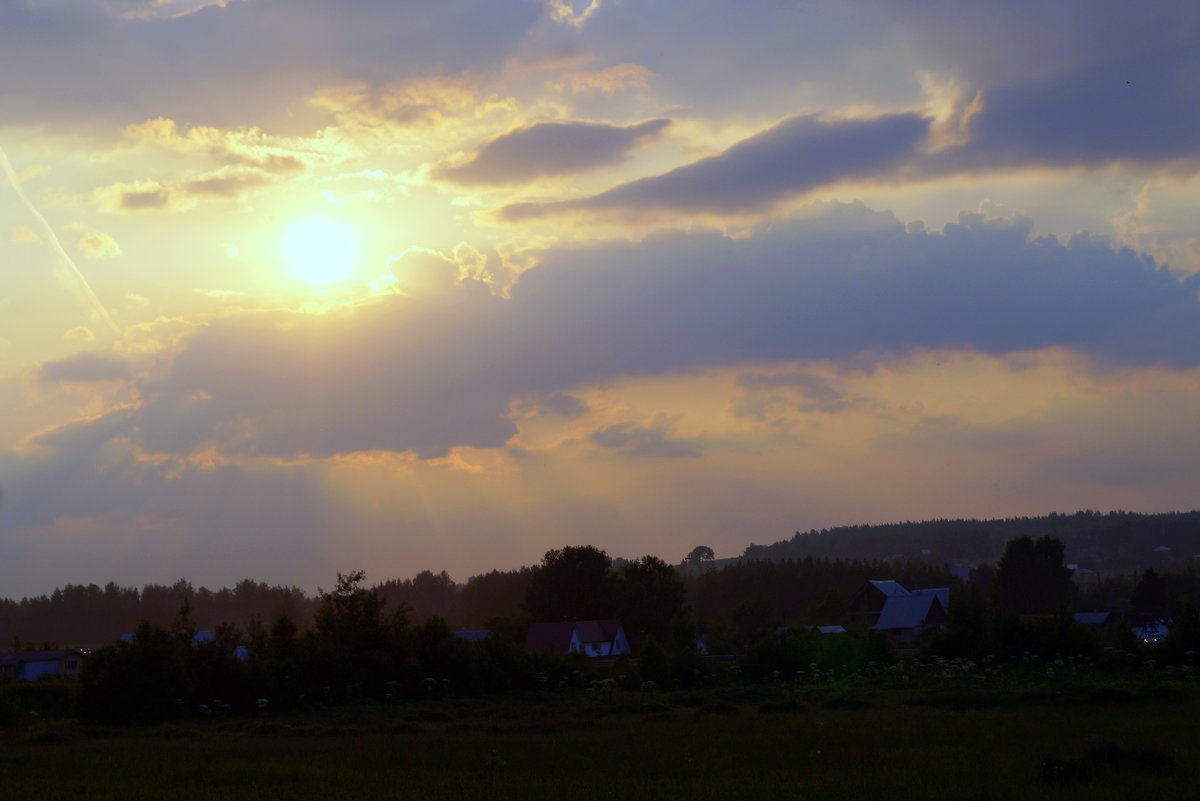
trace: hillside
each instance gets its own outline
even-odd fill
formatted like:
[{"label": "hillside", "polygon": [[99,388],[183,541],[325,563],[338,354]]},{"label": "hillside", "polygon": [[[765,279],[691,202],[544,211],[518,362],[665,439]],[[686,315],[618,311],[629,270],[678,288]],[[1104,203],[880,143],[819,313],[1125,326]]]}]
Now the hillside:
[{"label": "hillside", "polygon": [[1143,514],[1120,511],[1109,512],[1081,511],[1075,513],[987,520],[961,519],[850,526],[796,533],[792,538],[769,545],[749,545],[741,559],[774,561],[807,557],[921,561],[955,565],[973,565],[997,561],[1007,541],[1020,536],[1052,536],[1064,541],[1067,561],[1104,573],[1118,573],[1191,561],[1200,551],[1200,512]]}]

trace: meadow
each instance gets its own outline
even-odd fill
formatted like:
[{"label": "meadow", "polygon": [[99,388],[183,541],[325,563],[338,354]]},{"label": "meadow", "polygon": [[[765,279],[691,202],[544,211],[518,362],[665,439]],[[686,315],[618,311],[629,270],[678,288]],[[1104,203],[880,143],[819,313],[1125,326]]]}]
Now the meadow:
[{"label": "meadow", "polygon": [[886,795],[912,799],[1194,799],[1200,753],[1200,695],[1191,681],[1150,685],[1141,682],[1083,684],[1065,690],[1044,686],[976,688],[944,684],[909,689],[875,686],[736,686],[685,692],[550,693],[498,700],[451,699],[344,706],[297,716],[220,717],[174,722],[152,727],[110,727],[84,724],[70,718],[38,719],[0,734],[0,783],[5,798],[129,800],[140,799],[564,799],[859,799]]}]

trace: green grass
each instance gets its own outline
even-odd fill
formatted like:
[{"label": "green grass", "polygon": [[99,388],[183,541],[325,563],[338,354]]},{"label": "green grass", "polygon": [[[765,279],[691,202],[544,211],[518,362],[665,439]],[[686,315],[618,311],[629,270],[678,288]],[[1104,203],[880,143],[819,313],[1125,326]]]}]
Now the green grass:
[{"label": "green grass", "polygon": [[1031,695],[1006,697],[1003,704],[949,701],[911,704],[916,695],[883,690],[854,696],[773,689],[763,693],[618,694],[611,702],[581,698],[404,705],[335,710],[310,718],[230,719],[129,730],[50,720],[0,734],[0,787],[5,798],[133,800],[242,799],[556,799],[861,799],[894,796],[910,799],[1194,799],[1200,752],[1196,723],[1200,702],[1188,691],[1164,700],[1133,694],[1117,704]]}]

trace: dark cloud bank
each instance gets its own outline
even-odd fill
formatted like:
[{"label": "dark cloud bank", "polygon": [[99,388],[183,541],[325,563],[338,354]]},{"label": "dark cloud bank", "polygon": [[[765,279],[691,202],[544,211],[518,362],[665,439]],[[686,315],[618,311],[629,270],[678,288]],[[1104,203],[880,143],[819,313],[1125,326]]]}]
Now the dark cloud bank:
[{"label": "dark cloud bank", "polygon": [[662,132],[672,122],[667,119],[654,119],[632,125],[620,126],[607,123],[579,121],[541,122],[509,131],[484,143],[465,162],[455,165],[439,165],[433,172],[434,178],[464,185],[497,185],[528,182],[540,177],[570,174],[613,164],[622,160],[631,149]]},{"label": "dark cloud bank", "polygon": [[[923,348],[964,348],[995,354],[1054,346],[1071,348],[1103,364],[1190,367],[1200,364],[1200,277],[1181,281],[1148,257],[1088,236],[1031,238],[1031,221],[1020,216],[994,220],[967,213],[939,234],[906,229],[895,217],[856,205],[835,205],[807,219],[773,224],[737,241],[714,232],[662,233],[643,240],[547,251],[504,300],[476,281],[427,296],[396,296],[350,312],[318,316],[284,313],[243,314],[209,325],[190,337],[156,373],[167,377],[139,380],[140,409],[116,413],[120,428],[153,452],[186,453],[213,443],[226,452],[290,457],[381,450],[440,456],[453,446],[499,447],[516,432],[508,411],[512,398],[544,395],[625,375],[654,375],[715,365],[812,360],[882,360]],[[654,434],[619,428],[602,435],[608,447],[645,448]],[[93,424],[112,427],[113,417]]]}]

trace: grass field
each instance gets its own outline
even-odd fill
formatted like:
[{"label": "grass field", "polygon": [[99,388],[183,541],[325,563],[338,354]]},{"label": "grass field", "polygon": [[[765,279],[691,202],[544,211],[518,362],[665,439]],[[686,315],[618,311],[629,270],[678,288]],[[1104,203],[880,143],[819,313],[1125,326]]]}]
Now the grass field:
[{"label": "grass field", "polygon": [[338,709],[307,718],[222,719],[135,729],[94,727],[67,720],[47,721],[0,734],[0,797],[18,799],[155,799],[606,799],[1089,799],[1195,799],[1200,751],[1200,701],[1186,689],[1157,697],[1123,691],[1068,699],[1029,695],[860,693],[852,695],[771,689],[669,694],[618,693],[613,699],[567,698],[498,702],[468,701]]}]

